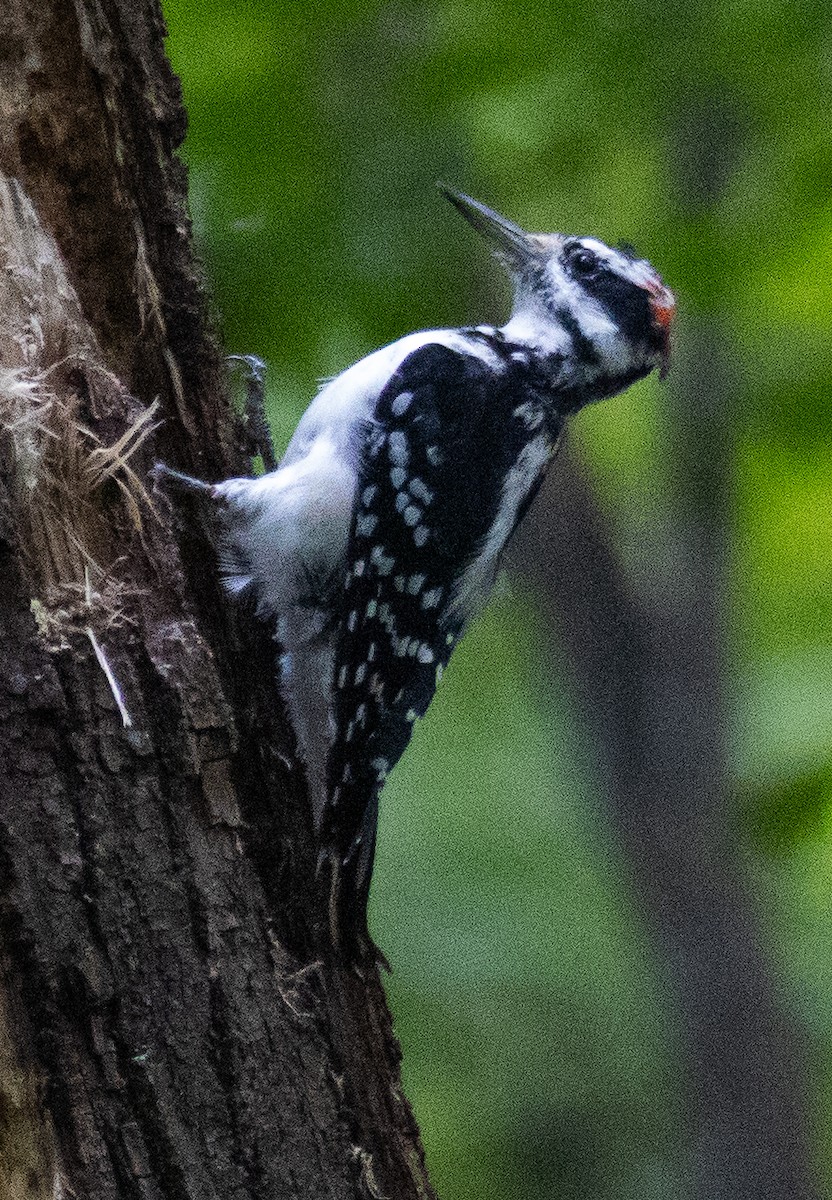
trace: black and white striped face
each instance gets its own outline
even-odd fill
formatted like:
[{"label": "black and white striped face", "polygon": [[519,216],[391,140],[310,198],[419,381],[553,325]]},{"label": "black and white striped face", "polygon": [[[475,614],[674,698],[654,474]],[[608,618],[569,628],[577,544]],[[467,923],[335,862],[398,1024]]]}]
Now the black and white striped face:
[{"label": "black and white striped face", "polygon": [[535,258],[527,260],[518,283],[518,308],[527,307],[539,313],[542,308],[554,323],[564,328],[571,338],[573,355],[592,373],[593,368],[611,378],[643,374],[657,366],[666,373],[669,351],[669,333],[675,309],[675,299],[652,266],[628,248],[612,249],[594,238],[557,235],[528,235],[528,241],[537,251]]},{"label": "black and white striped face", "polygon": [[576,388],[586,387],[588,400],[612,394],[657,367],[665,374],[668,366],[670,329],[675,311],[675,299],[651,264],[627,248],[614,249],[594,238],[528,233],[472,198],[443,187],[443,191],[466,219],[491,242],[499,258],[505,263],[515,280],[515,306],[507,329],[536,344],[540,350],[565,354],[575,366]]}]

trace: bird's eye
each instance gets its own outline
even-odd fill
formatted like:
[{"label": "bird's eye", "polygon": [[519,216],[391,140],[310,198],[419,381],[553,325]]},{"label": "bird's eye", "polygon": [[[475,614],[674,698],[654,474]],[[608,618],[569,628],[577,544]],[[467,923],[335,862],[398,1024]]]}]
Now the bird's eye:
[{"label": "bird's eye", "polygon": [[593,273],[598,267],[598,258],[592,251],[584,247],[579,247],[570,255],[570,264],[575,274],[579,276],[587,276]]}]

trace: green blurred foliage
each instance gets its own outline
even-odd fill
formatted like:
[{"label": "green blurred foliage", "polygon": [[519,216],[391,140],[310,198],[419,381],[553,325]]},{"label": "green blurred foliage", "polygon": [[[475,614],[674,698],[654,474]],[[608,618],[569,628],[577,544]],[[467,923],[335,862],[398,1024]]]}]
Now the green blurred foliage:
[{"label": "green blurred foliage", "polygon": [[[501,318],[509,290],[476,238],[433,190],[438,177],[473,193],[527,226],[625,238],[654,260],[680,297],[682,355],[686,312],[718,322],[730,347],[734,433],[731,647],[737,833],[791,1002],[809,1027],[816,1064],[818,1130],[832,1118],[829,913],[832,842],[832,470],[832,192],[832,26],[826,5],[726,0],[697,7],[630,3],[410,0],[316,4],[166,0],[170,52],[189,107],[192,208],[228,350],[261,354],[271,365],[270,410],[278,446],[285,444],[318,379],[411,329]],[[540,665],[540,628],[530,596],[503,594],[458,651],[432,710],[385,791],[372,917],[395,969],[390,985],[408,1088],[424,1131],[430,1166],[443,1198],[544,1197],[638,1200],[673,1197],[673,1032],[627,878],[605,818],[591,758],[565,692]],[[641,548],[660,523],[675,477],[662,390],[651,381],[581,415],[575,433],[635,582]],[[724,135],[725,153],[677,153],[706,109]],[[817,1155],[832,1178],[832,1146],[819,1134]]]}]

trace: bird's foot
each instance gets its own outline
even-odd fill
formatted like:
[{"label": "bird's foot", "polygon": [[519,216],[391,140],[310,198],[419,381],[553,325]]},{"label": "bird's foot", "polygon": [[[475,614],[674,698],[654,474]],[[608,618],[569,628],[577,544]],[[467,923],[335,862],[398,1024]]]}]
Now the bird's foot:
[{"label": "bird's foot", "polygon": [[275,470],[277,463],[272,443],[271,434],[265,410],[265,384],[266,364],[256,355],[228,355],[226,361],[230,363],[243,363],[246,369],[244,380],[246,391],[246,398],[243,417],[243,425],[249,453],[253,456],[260,455],[266,473]]}]

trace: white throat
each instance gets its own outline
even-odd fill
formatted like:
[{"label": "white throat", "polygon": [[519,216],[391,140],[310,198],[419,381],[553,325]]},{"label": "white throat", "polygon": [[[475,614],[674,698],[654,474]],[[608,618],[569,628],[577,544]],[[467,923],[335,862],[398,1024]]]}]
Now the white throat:
[{"label": "white throat", "polygon": [[524,306],[515,308],[507,323],[501,327],[501,331],[509,341],[528,346],[536,352],[543,355],[556,354],[568,355],[571,345],[571,340],[569,334],[536,306]]}]

